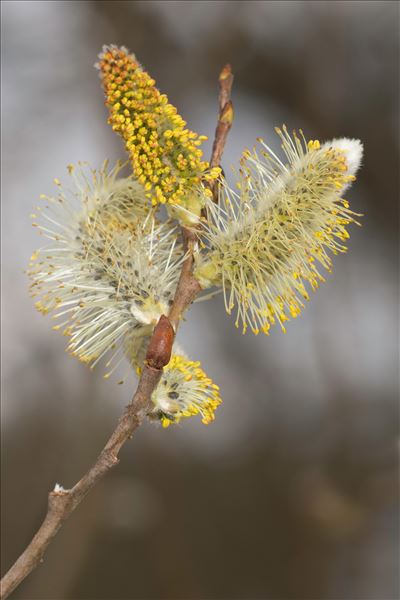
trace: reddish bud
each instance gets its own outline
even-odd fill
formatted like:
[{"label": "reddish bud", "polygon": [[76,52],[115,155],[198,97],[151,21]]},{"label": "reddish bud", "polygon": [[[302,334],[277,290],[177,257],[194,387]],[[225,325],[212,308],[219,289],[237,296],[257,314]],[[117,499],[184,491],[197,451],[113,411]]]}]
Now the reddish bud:
[{"label": "reddish bud", "polygon": [[151,367],[159,370],[166,366],[170,360],[174,338],[174,330],[169,319],[164,315],[161,316],[153,332],[148,348],[146,358],[146,363]]}]

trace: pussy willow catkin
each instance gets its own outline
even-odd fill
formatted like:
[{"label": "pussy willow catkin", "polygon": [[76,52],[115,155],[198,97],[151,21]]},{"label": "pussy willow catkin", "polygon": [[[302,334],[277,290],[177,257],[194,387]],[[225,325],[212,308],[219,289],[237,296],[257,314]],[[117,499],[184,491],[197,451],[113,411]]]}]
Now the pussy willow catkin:
[{"label": "pussy willow catkin", "polygon": [[174,226],[157,222],[144,196],[142,186],[130,177],[117,179],[120,165],[109,171],[106,164],[99,172],[81,167],[76,170],[71,166],[69,170],[74,188],[73,192],[66,192],[57,179],[58,192],[57,196],[43,196],[44,206],[38,206],[34,224],[42,234],[52,240],[52,244],[34,253],[29,271],[33,296],[39,298],[35,306],[44,313],[52,312],[57,322],[53,329],[61,329],[68,338],[68,350],[81,360],[93,366],[108,352],[115,350],[114,356],[121,351],[119,343],[129,333],[139,337],[147,335],[162,314],[166,314],[173,298],[183,258],[183,252]]},{"label": "pussy willow catkin", "polygon": [[206,374],[201,367],[199,361],[195,362],[188,359],[184,355],[174,354],[164,371],[163,376],[152,397],[154,407],[150,415],[161,419],[162,425],[166,427],[175,422],[179,422],[183,418],[201,414],[203,424],[209,424],[215,419],[214,412],[221,402],[219,388]]},{"label": "pussy willow catkin", "polygon": [[347,226],[356,221],[347,201],[341,196],[354,179],[362,157],[362,146],[358,140],[340,139],[320,145],[318,141],[306,141],[302,133],[290,136],[285,126],[283,130],[277,129],[286,158],[286,165],[260,139],[260,149],[244,152],[238,185],[240,192],[234,192],[224,183],[221,188],[219,206],[209,201],[207,205],[208,219],[204,225],[204,237],[208,245],[208,251],[198,257],[195,273],[202,287],[223,286],[226,309],[229,314],[236,308],[236,326],[242,325],[243,334],[250,327],[253,333],[268,333],[272,324],[278,321],[285,332],[284,324],[289,318],[298,316],[304,304],[303,300],[309,300],[309,289],[315,290],[324,279],[320,271],[321,266],[330,271],[332,263],[329,255],[346,252]]},{"label": "pussy willow catkin", "polygon": [[216,168],[210,170],[208,162],[202,160],[202,153],[200,146],[207,138],[187,129],[186,123],[178,113],[175,107],[168,102],[168,98],[155,87],[155,82],[134,57],[125,47],[104,46],[97,65],[101,76],[106,99],[106,103],[110,111],[109,122],[114,130],[120,134],[131,159],[134,173],[137,179],[144,187],[147,196],[153,204],[167,204],[184,209],[180,214],[182,218],[190,214],[192,218],[200,215],[202,195],[196,193],[202,182],[218,177],[220,170]]}]

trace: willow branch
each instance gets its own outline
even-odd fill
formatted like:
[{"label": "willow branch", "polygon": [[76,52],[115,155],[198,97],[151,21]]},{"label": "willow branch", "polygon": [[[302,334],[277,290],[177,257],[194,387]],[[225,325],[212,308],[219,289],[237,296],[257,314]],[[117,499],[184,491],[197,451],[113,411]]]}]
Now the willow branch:
[{"label": "willow branch", "polygon": [[[222,70],[219,77],[219,84],[220,88],[219,97],[219,116],[215,133],[210,164],[211,168],[220,166],[222,156],[225,146],[228,134],[233,122],[234,114],[232,102],[230,100],[233,81],[233,76],[231,67],[228,63]],[[218,182],[216,181],[212,186],[213,198],[214,202],[218,202]]]},{"label": "willow branch", "polygon": [[[119,462],[118,455],[122,447],[144,420],[151,406],[151,396],[161,378],[163,369],[169,362],[176,332],[183,314],[202,289],[192,274],[193,264],[193,254],[197,241],[196,231],[181,228],[187,255],[183,264],[173,304],[168,317],[162,315],[153,332],[148,348],[146,358],[137,389],[130,403],[125,409],[114,431],[92,467],[70,490],[57,485],[55,489],[49,493],[47,511],[44,521],[28,546],[1,580],[1,600],[5,600],[22,581],[42,562],[45,551],[65,520],[69,517],[96,483]],[[233,113],[230,95],[233,78],[229,65],[222,70],[219,79],[220,86],[219,105],[220,110],[210,164],[217,167],[220,163],[228,132],[232,123]],[[211,189],[215,193],[215,184]]]}]

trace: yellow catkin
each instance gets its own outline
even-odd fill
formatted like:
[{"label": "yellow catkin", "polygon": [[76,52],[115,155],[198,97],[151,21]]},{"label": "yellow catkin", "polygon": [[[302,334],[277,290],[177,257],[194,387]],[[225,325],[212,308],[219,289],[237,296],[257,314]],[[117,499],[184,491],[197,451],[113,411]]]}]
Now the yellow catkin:
[{"label": "yellow catkin", "polygon": [[124,47],[104,46],[98,65],[106,98],[106,104],[110,111],[109,122],[113,129],[120,134],[124,141],[131,160],[135,176],[144,187],[148,197],[154,205],[163,204],[178,205],[185,209],[199,211],[201,207],[193,206],[193,198],[189,199],[190,193],[200,186],[201,181],[216,179],[220,173],[220,169],[209,169],[209,164],[202,160],[202,152],[199,147],[206,138],[186,128],[186,123],[178,113],[175,107],[168,102],[168,98],[155,87],[155,82],[136,60],[135,56]]},{"label": "yellow catkin", "polygon": [[192,361],[181,355],[175,353],[165,368],[160,382],[152,396],[154,408],[151,416],[161,421],[164,428],[173,423],[177,423],[183,418],[201,414],[203,424],[209,424],[215,419],[214,412],[221,402],[218,385],[214,384],[201,367],[199,361]]},{"label": "yellow catkin", "polygon": [[309,290],[316,290],[324,278],[319,271],[321,266],[330,272],[332,265],[330,254],[346,253],[347,226],[356,221],[347,201],[341,196],[353,181],[362,156],[362,145],[358,140],[340,139],[321,145],[317,139],[306,142],[302,133],[290,135],[285,127],[276,130],[281,139],[286,161],[286,165],[260,140],[262,149],[244,152],[240,170],[239,193],[232,192],[226,184],[222,187],[218,206],[210,202],[208,208],[208,221],[203,229],[210,250],[197,260],[195,274],[203,288],[222,285],[228,315],[236,308],[236,327],[242,326],[243,334],[249,329],[256,335],[261,331],[267,334],[274,323],[279,323],[285,333],[285,322],[298,316],[309,297]]}]

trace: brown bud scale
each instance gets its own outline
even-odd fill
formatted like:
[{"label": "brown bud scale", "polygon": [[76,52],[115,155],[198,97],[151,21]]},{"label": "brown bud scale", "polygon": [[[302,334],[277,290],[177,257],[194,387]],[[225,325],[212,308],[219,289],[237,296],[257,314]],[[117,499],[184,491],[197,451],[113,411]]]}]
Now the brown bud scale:
[{"label": "brown bud scale", "polygon": [[155,328],[148,347],[146,358],[146,363],[151,367],[159,370],[166,366],[170,360],[174,338],[174,330],[170,322],[169,318],[162,314]]}]

